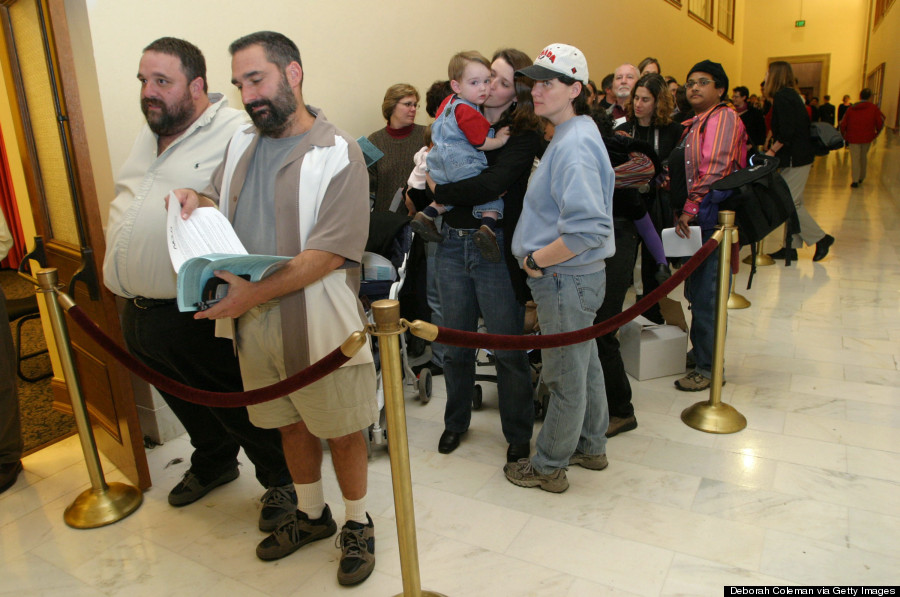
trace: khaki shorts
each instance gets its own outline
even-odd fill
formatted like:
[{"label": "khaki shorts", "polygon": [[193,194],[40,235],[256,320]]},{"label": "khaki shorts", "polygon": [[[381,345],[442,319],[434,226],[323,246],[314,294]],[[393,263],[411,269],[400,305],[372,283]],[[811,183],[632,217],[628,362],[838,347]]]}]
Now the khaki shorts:
[{"label": "khaki shorts", "polygon": [[[312,434],[324,439],[344,436],[366,428],[378,420],[375,365],[368,363],[362,365],[346,366],[289,395],[248,407],[250,421],[259,428],[277,428],[304,421]],[[240,365],[245,390],[255,389],[273,384],[286,378],[283,354],[280,309],[276,300],[256,307],[240,317],[237,336]]]}]

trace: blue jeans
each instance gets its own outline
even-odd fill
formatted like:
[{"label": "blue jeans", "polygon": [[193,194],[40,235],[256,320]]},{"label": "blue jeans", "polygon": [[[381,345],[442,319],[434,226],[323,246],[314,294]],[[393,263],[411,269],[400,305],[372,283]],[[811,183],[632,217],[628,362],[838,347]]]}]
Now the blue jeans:
[{"label": "blue jeans", "polygon": [[[604,454],[609,418],[603,373],[595,341],[590,340],[579,344],[542,350],[542,376],[550,393],[547,413],[536,443],[536,453],[532,460],[535,470],[545,474],[567,467],[570,456],[576,451],[591,455]],[[591,326],[605,295],[605,270],[590,274],[580,275],[551,274],[527,280],[535,300],[542,333],[553,334],[578,330]]]},{"label": "blue jeans", "polygon": [[[712,361],[714,348],[717,276],[719,264],[719,251],[717,248],[686,280],[684,291],[685,297],[690,303],[692,318],[690,329],[690,337],[692,346],[691,353],[696,363],[695,371],[707,378],[711,378]],[[702,230],[702,240],[704,245],[716,230]]]},{"label": "blue jeans", "polygon": [[[466,331],[476,331],[479,312],[483,318],[488,332],[494,334],[521,334],[524,326],[524,306],[516,300],[504,258],[497,263],[485,261],[472,239],[473,230],[458,230],[444,225],[443,230],[445,239],[439,246],[435,257],[438,288],[445,327]],[[526,352],[516,351],[495,351],[501,424],[505,439],[509,444],[530,442],[533,431],[534,415],[530,368]],[[446,345],[444,352],[444,372],[447,394],[447,401],[444,418],[446,430],[458,433],[467,431],[471,418],[472,400],[475,382],[476,350]],[[497,240],[502,252],[504,247],[502,229],[496,229]]]},{"label": "blue jeans", "polygon": [[[496,199],[473,207],[472,210],[473,217],[479,219],[483,218],[484,212],[491,211],[495,211],[499,214],[497,220],[502,219],[504,211],[504,203],[503,199]],[[455,206],[449,205],[444,206],[446,212],[452,211]]]},{"label": "blue jeans", "polygon": [[[441,305],[437,285],[437,280],[435,256],[440,243],[425,243],[426,257],[426,297],[427,303],[431,311],[430,323],[439,326],[444,327]],[[431,345],[432,355],[431,362],[443,368],[443,356],[445,348],[443,344],[432,342]]]}]

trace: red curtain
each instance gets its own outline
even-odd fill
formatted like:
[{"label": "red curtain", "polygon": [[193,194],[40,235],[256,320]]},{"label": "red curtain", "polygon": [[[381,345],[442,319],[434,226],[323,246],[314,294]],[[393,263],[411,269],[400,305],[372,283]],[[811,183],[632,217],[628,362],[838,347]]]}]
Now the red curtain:
[{"label": "red curtain", "polygon": [[1,267],[17,268],[25,254],[26,242],[20,219],[19,211],[16,204],[14,187],[12,183],[5,143],[1,128],[0,131],[0,205],[14,241],[14,245],[10,250],[7,258],[0,262]]}]

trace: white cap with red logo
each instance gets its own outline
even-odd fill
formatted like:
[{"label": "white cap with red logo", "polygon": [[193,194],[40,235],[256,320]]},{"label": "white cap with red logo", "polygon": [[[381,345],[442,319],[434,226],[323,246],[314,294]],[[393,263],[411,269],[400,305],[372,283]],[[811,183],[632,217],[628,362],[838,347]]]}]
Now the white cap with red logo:
[{"label": "white cap with red logo", "polygon": [[520,74],[536,80],[547,80],[556,78],[562,75],[586,83],[589,79],[587,62],[583,53],[576,47],[559,43],[547,46],[534,61],[533,65],[516,71],[516,74]]}]

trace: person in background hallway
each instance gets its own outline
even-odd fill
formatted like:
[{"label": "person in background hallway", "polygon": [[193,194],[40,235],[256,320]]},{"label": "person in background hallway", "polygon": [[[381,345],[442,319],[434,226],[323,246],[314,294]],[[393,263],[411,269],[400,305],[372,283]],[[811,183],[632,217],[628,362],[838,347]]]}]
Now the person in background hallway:
[{"label": "person in background hallway", "polygon": [[370,195],[374,211],[387,211],[398,190],[404,187],[411,171],[414,167],[413,156],[424,144],[424,126],[415,124],[415,120],[419,103],[419,94],[416,88],[409,84],[399,83],[389,87],[385,93],[381,108],[382,115],[388,123],[385,127],[374,132],[368,136],[368,140],[384,153],[383,157],[369,167]]},{"label": "person in background hallway", "polygon": [[[165,196],[173,189],[189,184],[206,185],[232,134],[247,123],[246,114],[230,107],[222,94],[207,94],[205,59],[199,49],[185,41],[165,36],[145,47],[139,64],[140,102],[146,121],[116,179],[116,197],[110,206],[103,271],[105,285],[125,302],[122,317],[123,336],[130,353],[155,370],[190,387],[221,392],[240,392],[244,388],[231,341],[215,337],[213,322],[195,320],[190,313],[180,313],[176,304],[176,275],[167,250]],[[293,511],[296,497],[277,431],[258,429],[250,422],[246,408],[208,407],[194,404],[165,392],[159,392],[187,431],[194,450],[189,470],[168,495],[170,505],[180,507],[194,502],[215,488],[239,476],[237,456],[241,446],[255,467],[257,480],[266,488],[258,528],[270,533],[282,517]]]},{"label": "person in background hallway", "polygon": [[748,134],[752,152],[756,152],[763,147],[766,137],[766,127],[765,118],[761,111],[751,105],[748,101],[749,91],[747,87],[741,86],[733,88],[732,101],[735,110],[740,116],[744,124]]},{"label": "person in background hallway", "polygon": [[842,119],[851,105],[851,95],[844,95],[842,99],[842,103],[838,106],[837,115],[837,120],[839,124]]},{"label": "person in background hallway", "polygon": [[616,97],[613,89],[614,73],[607,74],[601,82],[601,86],[602,98],[601,96],[596,104],[605,110],[609,110],[616,102]]},{"label": "person in background hallway", "polygon": [[660,65],[657,59],[652,57],[647,57],[640,62],[637,68],[641,77],[649,73],[661,74],[661,70]]},{"label": "person in background hallway", "polygon": [[849,147],[851,159],[852,182],[851,187],[856,188],[862,184],[867,172],[867,154],[871,144],[880,133],[885,123],[885,116],[877,106],[871,102],[872,90],[865,88],[860,91],[860,101],[848,108],[840,123],[840,131]]},{"label": "person in background hallway", "polygon": [[835,106],[830,103],[830,95],[824,95],[824,101],[819,107],[819,113],[820,121],[824,122],[833,126],[835,126],[835,119],[836,113]]},{"label": "person in background hallway", "polygon": [[[652,148],[663,168],[667,168],[669,155],[678,143],[684,130],[682,125],[672,121],[670,116],[673,104],[664,79],[658,74],[651,73],[641,77],[635,85],[627,108],[628,122],[618,126],[615,130],[643,142]],[[642,295],[649,294],[671,275],[659,235],[663,228],[673,227],[674,217],[669,198],[666,181],[661,180],[659,185],[653,182],[640,190],[641,199],[647,212],[643,218],[651,229],[645,232],[640,221],[635,223],[641,233],[641,265]],[[645,310],[643,316],[659,324],[664,323],[658,303]]]},{"label": "person in background hallway", "polygon": [[817,246],[812,261],[820,261],[824,259],[835,239],[830,235],[826,234],[803,205],[804,190],[815,155],[809,133],[810,123],[807,110],[800,95],[794,87],[794,76],[790,64],[784,61],[775,61],[769,65],[765,81],[765,93],[772,101],[772,108],[768,116],[772,133],[771,144],[765,154],[779,158],[780,173],[789,187],[796,208],[800,226],[800,233],[795,233],[790,249],[784,247],[770,256],[776,259],[796,259],[796,249],[804,244]]},{"label": "person in background hallway", "polygon": [[631,97],[631,93],[640,75],[638,70],[633,64],[624,64],[615,69],[613,84],[613,89],[615,96],[615,102],[608,111],[612,117],[616,126],[625,122],[627,115],[626,107]]}]

